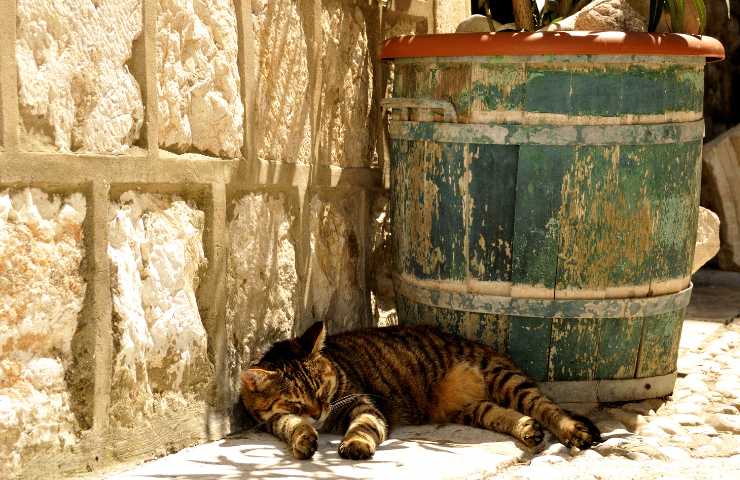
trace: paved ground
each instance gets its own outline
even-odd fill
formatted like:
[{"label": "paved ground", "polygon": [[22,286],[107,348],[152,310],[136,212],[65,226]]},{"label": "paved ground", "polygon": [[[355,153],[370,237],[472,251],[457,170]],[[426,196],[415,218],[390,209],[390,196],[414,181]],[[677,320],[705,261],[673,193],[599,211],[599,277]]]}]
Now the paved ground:
[{"label": "paved ground", "polygon": [[604,432],[605,441],[594,449],[582,452],[569,450],[548,438],[545,449],[539,453],[527,452],[509,437],[490,432],[459,426],[399,428],[369,462],[343,461],[336,452],[339,437],[326,435],[321,438],[319,451],[311,462],[294,461],[280,442],[265,434],[254,433],[194,447],[109,477],[115,479],[313,478],[337,479],[341,478],[508,479],[656,479],[661,478],[690,479],[740,478],[740,317],[740,297],[740,276],[698,277],[694,305],[688,316],[703,321],[687,320],[684,325],[679,360],[679,378],[673,396],[668,399],[620,405],[581,405],[575,409],[589,415]]}]

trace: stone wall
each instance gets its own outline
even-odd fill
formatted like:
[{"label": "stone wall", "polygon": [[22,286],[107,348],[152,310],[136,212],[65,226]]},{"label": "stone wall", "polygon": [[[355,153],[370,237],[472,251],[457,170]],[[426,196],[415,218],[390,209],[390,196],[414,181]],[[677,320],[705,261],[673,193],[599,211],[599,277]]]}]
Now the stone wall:
[{"label": "stone wall", "polygon": [[469,11],[468,2],[323,0],[69,0],[0,0],[0,472],[14,478],[52,478],[105,469],[117,463],[147,459],[240,429],[234,413],[238,373],[274,341],[299,333],[317,318],[325,319],[331,332],[389,322],[387,260],[387,199],[383,192],[384,132],[379,100],[385,95],[388,73],[377,59],[382,38],[396,34],[450,31]]}]

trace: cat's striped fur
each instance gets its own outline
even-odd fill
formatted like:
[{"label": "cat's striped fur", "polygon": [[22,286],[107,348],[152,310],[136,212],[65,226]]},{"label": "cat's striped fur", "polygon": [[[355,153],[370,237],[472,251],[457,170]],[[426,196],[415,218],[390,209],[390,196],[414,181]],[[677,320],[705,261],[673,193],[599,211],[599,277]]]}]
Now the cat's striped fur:
[{"label": "cat's striped fur", "polygon": [[427,326],[398,326],[347,332],[326,337],[323,322],[317,322],[298,338],[276,343],[255,366],[242,373],[242,401],[253,416],[289,445],[294,456],[302,459],[311,457],[317,448],[317,427],[345,435],[338,452],[343,458],[368,459],[387,437],[391,427],[398,424],[462,423],[512,435],[529,447],[536,447],[543,439],[542,425],[549,430],[565,445],[586,448],[600,440],[598,429],[587,419],[566,412],[547,398],[510,360],[487,346],[458,337]]}]

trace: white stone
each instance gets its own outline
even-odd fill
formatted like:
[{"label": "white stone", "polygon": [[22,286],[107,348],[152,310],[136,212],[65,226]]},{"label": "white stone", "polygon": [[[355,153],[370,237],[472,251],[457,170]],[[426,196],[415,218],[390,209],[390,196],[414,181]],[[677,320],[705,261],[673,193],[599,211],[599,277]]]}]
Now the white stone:
[{"label": "white stone", "polygon": [[531,464],[533,466],[545,464],[554,464],[561,463],[566,461],[562,456],[558,455],[542,455],[544,456],[539,456],[532,459]]},{"label": "white stone", "polygon": [[159,114],[159,146],[178,152],[185,152],[192,148],[218,156],[232,158],[238,157],[243,143],[244,108],[240,94],[240,79],[237,62],[238,48],[236,17],[233,2],[229,0],[160,0],[156,23],[158,104]]},{"label": "white stone", "polygon": [[139,86],[125,65],[131,54],[132,42],[142,32],[142,0],[73,0],[54,2],[39,0],[18,0],[16,56],[19,86],[18,95],[24,130],[21,134],[21,143],[30,148],[37,148],[39,144],[51,144],[63,151],[75,150],[110,153],[124,153],[138,137],[143,121],[143,105]]},{"label": "white stone", "polygon": [[254,134],[257,159],[268,161],[281,161],[299,163],[309,163],[312,154],[311,101],[312,92],[309,87],[309,50],[300,5],[292,0],[255,0],[251,2],[252,8],[252,25],[254,33],[256,62],[256,80],[253,93],[256,103]]},{"label": "white stone", "polygon": [[651,419],[650,424],[656,426],[660,428],[667,433],[671,435],[677,435],[685,433],[685,429],[681,427],[680,423],[676,420],[669,417],[656,416]]},{"label": "white stone", "polygon": [[699,207],[699,217],[698,221],[696,242],[692,267],[692,274],[699,270],[703,265],[714,257],[718,252],[720,248],[720,220],[717,214],[703,207]]},{"label": "white stone", "polygon": [[310,253],[309,304],[306,314],[313,319],[326,320],[331,333],[355,328],[371,326],[372,319],[370,315],[369,300],[363,290],[364,279],[360,275],[361,262],[359,248],[361,241],[355,222],[359,214],[360,203],[357,197],[326,198],[315,196],[310,203],[311,218],[310,229]]},{"label": "white stone", "polygon": [[234,389],[238,391],[240,371],[258,358],[273,342],[287,338],[296,333],[295,326],[298,280],[296,265],[296,251],[293,230],[294,219],[284,195],[250,194],[235,201],[232,218],[229,224],[229,252],[226,277],[227,301],[226,310],[227,354],[228,364],[234,369],[230,374]]},{"label": "white stone", "polygon": [[695,426],[703,424],[703,420],[699,416],[695,415],[687,414],[676,414],[671,417],[673,421],[674,421],[681,425],[686,426]]},{"label": "white stone", "polygon": [[676,461],[685,460],[690,458],[690,454],[686,451],[684,449],[672,446],[664,446],[659,448],[660,453],[672,461]]},{"label": "white stone", "polygon": [[321,33],[323,39],[320,69],[325,73],[321,76],[320,113],[318,135],[319,148],[318,159],[320,163],[351,167],[367,166],[373,160],[370,150],[373,126],[369,115],[372,104],[372,90],[374,74],[372,54],[373,50],[369,48],[365,17],[360,6],[351,7],[344,0],[323,0],[322,4]]},{"label": "white stone", "polygon": [[715,428],[719,431],[724,431],[731,432],[736,434],[740,433],[740,416],[724,414],[719,413],[711,415],[707,418],[707,423]]},{"label": "white stone", "polygon": [[0,290],[0,415],[0,471],[7,472],[11,477],[19,473],[21,458],[28,452],[36,450],[54,451],[76,444],[77,422],[72,412],[65,374],[72,361],[72,343],[86,291],[86,285],[80,271],[80,264],[84,255],[83,224],[86,213],[86,200],[82,195],[50,196],[40,190],[28,188],[20,191],[0,191]]},{"label": "white stone", "polygon": [[647,30],[646,19],[633,8],[627,0],[594,0],[576,13],[557,22],[552,23],[543,29],[549,31],[566,31],[575,30],[600,31],[643,32]]},{"label": "white stone", "polygon": [[112,416],[122,424],[131,424],[138,414],[151,415],[156,392],[191,390],[193,394],[199,395],[204,382],[209,381],[206,332],[201,321],[195,294],[199,281],[200,270],[206,263],[203,247],[204,213],[178,197],[128,192],[110,206],[108,255],[111,260],[114,319],[118,338],[114,361],[112,387]]},{"label": "white stone", "polygon": [[680,380],[681,385],[689,389],[693,392],[700,393],[704,393],[708,391],[708,388],[706,384],[703,380],[704,376],[696,373],[692,373]]}]

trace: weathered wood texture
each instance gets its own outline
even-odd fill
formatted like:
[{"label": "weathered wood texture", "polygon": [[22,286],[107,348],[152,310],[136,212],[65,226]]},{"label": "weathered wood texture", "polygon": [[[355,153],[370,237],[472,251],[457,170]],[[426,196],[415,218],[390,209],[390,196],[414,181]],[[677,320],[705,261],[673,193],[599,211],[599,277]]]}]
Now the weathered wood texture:
[{"label": "weathered wood texture", "polygon": [[[673,372],[694,254],[698,213],[701,162],[703,67],[702,60],[652,57],[573,57],[411,59],[395,61],[394,107],[401,112],[391,123],[391,179],[396,278],[401,322],[434,324],[506,351],[537,381],[614,380],[663,376]],[[458,123],[449,123],[453,107]]]},{"label": "weathered wood texture", "polygon": [[701,202],[704,206],[717,213],[720,219],[720,249],[717,258],[721,269],[740,271],[740,126],[737,126],[703,146],[703,160]]}]

